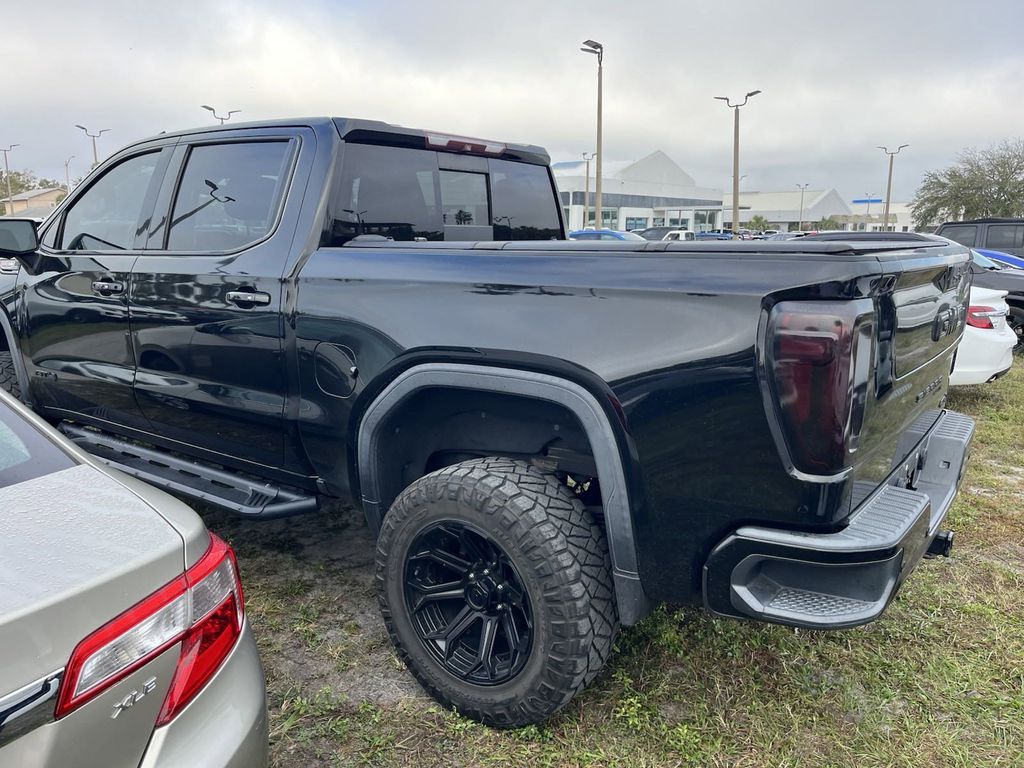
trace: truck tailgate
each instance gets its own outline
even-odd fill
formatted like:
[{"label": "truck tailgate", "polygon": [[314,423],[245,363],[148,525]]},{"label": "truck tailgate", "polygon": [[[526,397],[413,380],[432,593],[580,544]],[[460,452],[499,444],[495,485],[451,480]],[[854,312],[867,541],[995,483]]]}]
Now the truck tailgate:
[{"label": "truck tailgate", "polygon": [[[875,374],[868,390],[863,431],[853,457],[854,478],[851,509],[858,504],[901,463],[911,456],[917,444],[907,435],[916,435],[921,428],[927,429],[936,421],[945,403],[949,377],[957,347],[964,329],[970,289],[970,271],[962,254],[930,247],[908,250],[877,253],[892,291],[881,296],[876,303]],[[913,424],[917,430],[908,432]]]}]

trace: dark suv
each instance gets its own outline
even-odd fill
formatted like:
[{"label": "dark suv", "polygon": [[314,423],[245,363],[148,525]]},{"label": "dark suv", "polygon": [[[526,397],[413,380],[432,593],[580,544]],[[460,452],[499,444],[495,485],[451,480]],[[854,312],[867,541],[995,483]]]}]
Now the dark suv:
[{"label": "dark suv", "polygon": [[1018,256],[1024,256],[1024,218],[980,218],[957,222],[947,222],[941,225],[935,233],[966,246],[991,249]]}]

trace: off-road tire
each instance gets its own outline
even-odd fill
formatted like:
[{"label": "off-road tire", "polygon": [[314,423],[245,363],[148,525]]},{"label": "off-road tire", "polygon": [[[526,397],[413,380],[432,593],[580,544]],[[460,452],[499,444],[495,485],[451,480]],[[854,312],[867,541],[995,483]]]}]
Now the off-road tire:
[{"label": "off-road tire", "polygon": [[19,400],[21,399],[21,389],[15,368],[12,353],[8,351],[0,351],[0,388],[9,393]]},{"label": "off-road tire", "polygon": [[[466,460],[416,480],[394,502],[383,521],[376,552],[376,579],[381,610],[392,641],[411,672],[435,699],[469,717],[498,728],[520,727],[547,719],[589,684],[609,658],[618,627],[610,560],[603,530],[559,479],[522,461],[500,458]],[[409,548],[419,533],[440,520],[463,522],[485,533],[502,548],[520,575],[532,608],[534,634],[530,654],[519,672],[504,684],[486,686],[466,682],[444,668],[425,647],[413,625],[404,594],[405,563]]]}]

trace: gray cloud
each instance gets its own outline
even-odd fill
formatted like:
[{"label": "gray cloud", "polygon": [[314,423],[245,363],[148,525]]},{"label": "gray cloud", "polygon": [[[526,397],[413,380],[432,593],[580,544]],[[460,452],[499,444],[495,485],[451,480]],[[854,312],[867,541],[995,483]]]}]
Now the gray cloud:
[{"label": "gray cloud", "polygon": [[103,0],[86,3],[57,0],[6,9],[4,23],[9,70],[0,105],[0,143],[21,143],[11,162],[47,176],[62,177],[64,157],[74,154],[72,174],[84,173],[92,150],[74,123],[113,130],[100,140],[106,152],[148,134],[210,122],[200,103],[241,109],[246,119],[321,113],[370,117],[421,127],[547,145],[554,158],[575,158],[594,144],[595,61],[577,50],[580,39],[597,36],[605,45],[605,157],[634,159],[660,147],[681,163],[703,185],[725,187],[731,175],[731,115],[713,96],[764,90],[742,113],[742,156],[745,189],[786,188],[798,182],[837,186],[846,197],[885,190],[885,159],[875,144],[911,144],[899,158],[894,198],[908,198],[924,171],[950,163],[961,148],[1023,134],[1024,107],[1015,93],[1024,78],[1024,48],[1020,43],[1024,8],[1017,2],[976,1],[968,11],[960,3],[878,2],[831,4],[790,0],[704,4],[674,2],[490,3],[438,0],[428,3],[233,0],[216,4],[187,0],[174,3]]}]

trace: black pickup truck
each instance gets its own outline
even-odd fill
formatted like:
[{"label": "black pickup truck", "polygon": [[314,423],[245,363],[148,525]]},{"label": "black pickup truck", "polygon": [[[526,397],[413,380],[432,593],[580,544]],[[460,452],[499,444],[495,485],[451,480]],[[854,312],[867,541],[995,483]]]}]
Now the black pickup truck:
[{"label": "black pickup truck", "polygon": [[584,687],[608,659],[619,624],[634,624],[661,601],[702,606],[718,614],[817,629],[852,627],[877,618],[924,554],[948,554],[953,537],[941,526],[961,478],[973,430],[971,419],[945,409],[948,376],[964,324],[970,276],[967,250],[947,242],[566,242],[558,194],[543,149],[411,130],[373,121],[323,118],[220,127],[164,135],[130,146],[98,166],[42,226],[2,219],[0,255],[20,261],[0,314],[0,381],[87,449],[124,471],[165,488],[257,518],[303,513],[325,495],[354,501],[376,534],[380,604],[392,638],[414,675],[441,701],[490,724],[516,726],[544,719]]}]

